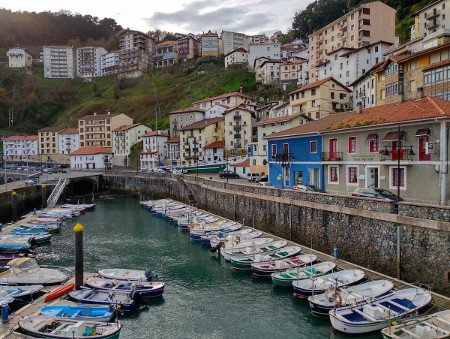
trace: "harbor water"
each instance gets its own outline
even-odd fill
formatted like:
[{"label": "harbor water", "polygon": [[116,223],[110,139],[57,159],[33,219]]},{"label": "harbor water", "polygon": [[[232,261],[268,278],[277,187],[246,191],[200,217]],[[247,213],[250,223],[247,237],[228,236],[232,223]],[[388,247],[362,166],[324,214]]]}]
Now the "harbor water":
[{"label": "harbor water", "polygon": [[[332,332],[328,318],[312,315],[306,301],[295,300],[291,291],[273,287],[270,281],[252,279],[249,273],[235,273],[230,270],[230,265],[218,259],[217,255],[209,253],[209,249],[199,243],[191,243],[187,232],[179,230],[177,226],[163,219],[156,218],[140,206],[134,197],[115,196],[108,199],[97,199],[95,211],[86,213],[67,225],[60,234],[55,236],[51,245],[42,248],[43,253],[54,253],[38,261],[41,263],[73,267],[74,249],[74,235],[72,229],[76,221],[85,225],[85,270],[91,272],[104,268],[118,268],[151,269],[167,284],[163,297],[155,300],[142,307],[140,311],[123,318],[123,327],[121,338],[302,338],[331,338],[342,337]],[[363,338],[381,338],[380,334],[374,334]]]}]

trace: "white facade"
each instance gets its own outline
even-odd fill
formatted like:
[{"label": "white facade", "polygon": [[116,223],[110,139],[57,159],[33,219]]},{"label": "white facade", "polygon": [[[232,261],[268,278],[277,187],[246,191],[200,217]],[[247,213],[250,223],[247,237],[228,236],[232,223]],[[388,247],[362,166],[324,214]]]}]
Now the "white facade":
[{"label": "white facade", "polygon": [[159,167],[160,163],[164,161],[167,155],[167,145],[168,135],[156,131],[154,132],[149,132],[143,136],[143,151],[140,155],[140,166],[141,170],[146,170],[153,169]]},{"label": "white facade", "polygon": [[[70,168],[77,170],[87,170],[108,169],[112,167],[113,156],[111,152],[107,148],[101,147],[84,147],[75,152],[70,154]],[[91,152],[89,149],[104,149]]]},{"label": "white facade", "polygon": [[77,76],[83,78],[88,78],[97,77],[102,75],[101,64],[101,59],[103,55],[107,54],[107,50],[102,47],[85,47],[81,48],[76,48],[76,64]]},{"label": "white facade", "polygon": [[151,131],[149,127],[139,124],[133,125],[127,125],[121,126],[114,130],[112,134],[112,141],[114,157],[114,165],[121,166],[130,166],[129,159],[129,154],[130,156],[132,146],[142,141],[145,134]]},{"label": "white facade", "polygon": [[76,73],[75,67],[76,61],[75,57],[75,53],[72,47],[62,46],[51,46],[43,48],[44,64],[44,78],[74,78]]},{"label": "white facade", "polygon": [[224,161],[224,147],[220,148],[206,147],[204,149],[204,155],[203,159],[205,163],[215,163]]},{"label": "white facade", "polygon": [[278,60],[281,59],[281,44],[269,42],[263,43],[249,44],[249,49],[248,62],[250,69],[254,69],[254,63],[255,59],[262,57]]},{"label": "white facade", "polygon": [[3,155],[6,161],[19,161],[29,159],[33,159],[30,157],[34,157],[38,156],[38,135],[34,136],[11,136],[3,139]]},{"label": "white facade", "polygon": [[222,31],[221,36],[222,49],[222,53],[226,55],[239,48],[243,48],[247,50],[248,50],[249,45],[251,42],[251,37],[246,35],[246,34],[234,32],[226,31]]},{"label": "white facade", "polygon": [[270,60],[262,63],[256,71],[256,81],[265,84],[279,83],[280,81],[280,67],[281,61],[277,60]]},{"label": "white facade", "polygon": [[118,70],[119,60],[119,53],[118,51],[114,51],[103,55],[102,54],[100,64],[101,72],[101,76],[105,76],[113,74],[117,74]]},{"label": "white facade", "polygon": [[447,0],[440,0],[432,3],[414,14],[413,15],[415,18],[415,23],[411,29],[411,39],[427,36],[436,32],[442,29],[450,28],[450,2]]},{"label": "white facade", "polygon": [[174,139],[168,140],[166,143],[167,148],[166,149],[166,159],[165,163],[168,165],[178,165],[180,157],[180,141],[179,137]]},{"label": "white facade", "polygon": [[62,131],[58,133],[58,138],[59,146],[58,150],[59,154],[69,154],[74,151],[80,148],[79,138],[79,134],[77,129],[68,129]]},{"label": "white facade", "polygon": [[353,88],[352,97],[353,109],[356,109],[357,105],[360,104],[362,105],[362,108],[375,107],[376,87],[375,74],[367,74],[362,77],[352,84]]},{"label": "white facade", "polygon": [[216,104],[214,105],[205,111],[204,118],[206,119],[215,118],[223,116],[223,114],[228,108],[228,107],[218,104]]},{"label": "white facade", "polygon": [[8,56],[8,67],[11,68],[27,68],[32,66],[32,56],[25,51],[25,49],[21,48],[12,48],[7,51],[6,55]]},{"label": "white facade", "polygon": [[248,64],[248,52],[247,50],[243,48],[239,48],[225,55],[224,59],[225,67],[226,68],[231,65],[234,64]]}]

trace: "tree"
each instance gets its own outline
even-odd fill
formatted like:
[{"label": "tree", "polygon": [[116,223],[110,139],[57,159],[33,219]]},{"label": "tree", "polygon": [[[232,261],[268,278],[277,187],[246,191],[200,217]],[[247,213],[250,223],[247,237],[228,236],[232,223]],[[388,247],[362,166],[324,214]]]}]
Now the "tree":
[{"label": "tree", "polygon": [[101,97],[102,95],[99,89],[98,90],[98,86],[96,82],[94,82],[93,85],[93,92],[95,97]]}]

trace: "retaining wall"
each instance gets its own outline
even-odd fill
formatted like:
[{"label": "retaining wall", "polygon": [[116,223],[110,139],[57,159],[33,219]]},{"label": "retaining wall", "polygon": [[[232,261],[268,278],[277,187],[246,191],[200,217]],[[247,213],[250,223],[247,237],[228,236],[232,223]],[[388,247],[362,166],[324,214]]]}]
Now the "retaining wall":
[{"label": "retaining wall", "polygon": [[[35,208],[37,209],[41,208],[42,200],[42,195],[40,186],[35,185],[21,188],[14,190],[17,194],[17,214],[19,217],[31,211]],[[12,204],[11,195],[12,191],[0,193],[0,222],[8,222],[12,220]],[[46,189],[47,198],[49,196],[52,190],[53,186],[48,186]]]}]

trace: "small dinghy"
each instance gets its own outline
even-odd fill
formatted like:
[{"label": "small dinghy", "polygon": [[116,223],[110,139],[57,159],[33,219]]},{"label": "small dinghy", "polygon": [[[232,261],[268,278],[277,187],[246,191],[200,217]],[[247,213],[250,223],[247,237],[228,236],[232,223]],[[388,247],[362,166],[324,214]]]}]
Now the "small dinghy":
[{"label": "small dinghy", "polygon": [[29,223],[21,224],[21,227],[28,229],[37,230],[42,230],[46,231],[50,233],[56,233],[60,232],[60,225],[59,223],[43,224],[35,223],[27,222]]},{"label": "small dinghy", "polygon": [[234,241],[224,242],[224,245],[223,250],[227,252],[227,253],[231,255],[234,253],[239,254],[240,250],[248,247],[257,247],[266,245],[274,242],[273,238],[266,237],[266,238],[243,239],[238,238]]},{"label": "small dinghy", "polygon": [[336,264],[332,262],[323,262],[317,264],[302,268],[298,268],[286,270],[281,272],[276,272],[271,274],[272,282],[277,286],[281,286],[292,287],[292,281],[306,279],[324,275],[332,271],[336,266]]},{"label": "small dinghy", "polygon": [[294,294],[299,297],[308,296],[315,294],[323,293],[327,290],[335,287],[335,284],[338,288],[350,285],[355,284],[361,281],[365,278],[365,274],[362,270],[354,269],[345,270],[336,272],[322,276],[318,277],[301,280],[293,281],[292,285],[294,290]]},{"label": "small dinghy", "polygon": [[217,232],[221,232],[226,233],[236,231],[243,227],[242,226],[241,224],[231,221],[230,222],[226,222],[217,226],[221,228],[218,230],[210,232],[206,232],[202,231],[200,232],[191,230],[190,234],[191,240],[201,240],[202,237],[207,234],[217,234]]},{"label": "small dinghy", "polygon": [[[223,256],[225,260],[230,261],[232,256],[233,257],[237,258],[241,257],[245,257],[257,254],[262,254],[266,253],[273,252],[287,245],[287,240],[279,240],[273,241],[261,245],[242,247],[244,248],[233,248],[226,250],[220,252]],[[266,239],[271,239],[270,237]],[[261,238],[264,239],[266,238]]]},{"label": "small dinghy", "polygon": [[25,239],[15,239],[10,237],[8,238],[2,237],[0,240],[0,253],[8,254],[12,254],[17,253],[28,251],[31,247],[31,245],[28,241],[28,237],[25,241]]},{"label": "small dinghy", "polygon": [[136,281],[132,282],[128,281],[121,281],[110,279],[95,277],[89,279],[85,282],[85,286],[95,289],[99,290],[112,291],[122,291],[130,293],[134,292],[144,299],[158,297],[162,295],[164,291],[164,283],[160,282]]},{"label": "small dinghy", "polygon": [[387,327],[382,330],[383,339],[414,339],[418,338],[437,339],[441,339],[450,338],[450,310],[446,310],[444,311],[438,312],[428,316],[402,322],[399,325]]},{"label": "small dinghy", "polygon": [[148,270],[144,270],[122,269],[104,269],[98,271],[99,275],[104,278],[120,280],[133,281],[152,281],[155,277],[152,271]]},{"label": "small dinghy", "polygon": [[61,206],[62,208],[75,209],[81,209],[85,210],[90,211],[95,209],[95,203],[90,203],[92,204],[65,204]]},{"label": "small dinghy", "polygon": [[114,314],[110,308],[111,307],[100,307],[78,306],[58,305],[53,306],[46,306],[40,308],[40,314],[42,315],[59,318],[65,318],[77,320],[93,321],[102,322],[109,322],[113,318]]},{"label": "small dinghy", "polygon": [[9,233],[9,234],[22,235],[33,235],[44,234],[48,234],[48,232],[44,230],[40,229],[24,229],[18,228],[20,229],[15,229],[10,232]]},{"label": "small dinghy", "polygon": [[87,338],[104,339],[118,339],[120,334],[121,326],[119,323],[107,323],[88,321],[83,321],[68,319],[64,319],[39,315],[33,315],[19,320],[19,327],[29,336],[41,338],[60,338],[83,339]]},{"label": "small dinghy", "polygon": [[323,314],[328,314],[329,311],[335,307],[351,306],[355,307],[361,304],[365,304],[376,298],[381,296],[391,291],[394,287],[393,283],[388,280],[377,280],[367,282],[346,288],[342,288],[334,290],[332,289],[324,293],[308,297],[309,304],[313,312]]},{"label": "small dinghy", "polygon": [[113,305],[111,306],[120,305],[120,311],[132,311],[136,305],[136,302],[131,294],[126,292],[114,291],[106,291],[96,290],[87,288],[83,288],[78,290],[70,292],[69,297],[73,300],[79,303],[84,304],[107,305]]},{"label": "small dinghy", "polygon": [[67,280],[67,276],[59,270],[49,268],[39,267],[35,259],[29,258],[19,258],[8,262],[9,270],[0,273],[0,284],[36,285],[34,284],[43,285],[50,285],[59,284]]},{"label": "small dinghy", "polygon": [[312,254],[306,254],[294,256],[284,259],[267,262],[263,262],[253,263],[251,266],[252,271],[252,275],[258,277],[266,277],[270,278],[272,273],[288,269],[295,268],[307,265],[312,263],[317,260],[317,256]]},{"label": "small dinghy", "polygon": [[418,311],[428,305],[432,300],[431,294],[427,291],[419,288],[409,288],[404,290],[395,291],[385,296],[379,298],[367,304],[356,307],[351,306],[339,308],[329,311],[330,320],[334,329],[341,332],[351,334],[361,334],[381,330],[389,325],[392,320],[396,321],[416,315]]},{"label": "small dinghy", "polygon": [[202,243],[209,245],[213,247],[217,246],[219,242],[236,242],[242,240],[246,240],[258,238],[262,235],[262,231],[256,230],[249,228],[244,228],[237,231],[226,233],[218,232],[217,234],[210,236],[204,236],[208,238],[204,240],[202,236]]},{"label": "small dinghy", "polygon": [[26,285],[22,286],[14,285],[0,285],[0,298],[5,297],[10,297],[14,299],[13,302],[19,304],[26,303],[34,299],[35,295],[39,293],[43,289],[43,285]]},{"label": "small dinghy", "polygon": [[300,246],[288,246],[279,249],[273,252],[262,254],[257,254],[248,256],[238,257],[231,257],[231,264],[233,270],[242,271],[248,271],[252,269],[252,264],[266,262],[270,262],[279,260],[287,258],[298,254],[301,250]]}]

